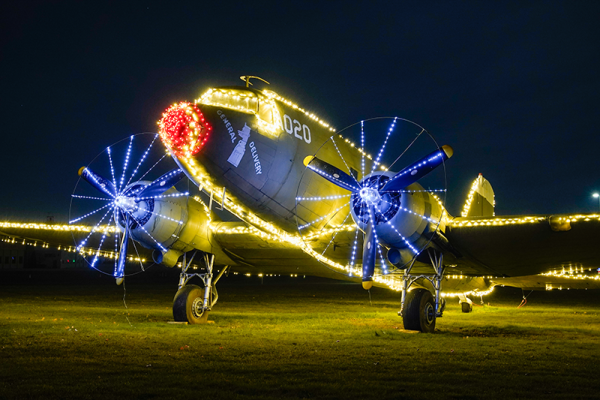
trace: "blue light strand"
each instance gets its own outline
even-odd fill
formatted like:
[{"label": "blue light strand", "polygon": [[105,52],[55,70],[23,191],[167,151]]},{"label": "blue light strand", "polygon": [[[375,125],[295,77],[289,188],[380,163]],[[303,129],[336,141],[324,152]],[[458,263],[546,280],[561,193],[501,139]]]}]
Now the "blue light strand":
[{"label": "blue light strand", "polygon": [[314,201],[327,200],[338,199],[352,196],[352,194],[347,194],[343,195],[336,195],[320,197],[296,197],[296,201]]},{"label": "blue light strand", "polygon": [[445,192],[448,190],[444,189],[425,189],[423,190],[386,190],[385,193],[428,193]]},{"label": "blue light strand", "polygon": [[111,150],[111,146],[107,147],[107,150],[109,161],[113,183],[115,191],[115,197],[117,194],[117,187],[115,173],[112,159]]},{"label": "blue light strand", "polygon": [[364,127],[364,121],[361,121],[361,171],[362,175],[361,177],[364,181],[365,175],[365,148]]},{"label": "blue light strand", "polygon": [[72,195],[73,198],[87,199],[96,200],[110,201],[114,201],[114,199],[108,198],[96,197],[88,196],[76,195]]},{"label": "blue light strand", "polygon": [[[397,229],[391,222],[391,221],[386,219],[386,223],[395,231],[408,247],[412,250],[414,254],[419,254],[420,252],[412,246],[412,245]],[[375,205],[375,209],[381,214],[382,214],[380,210]]]},{"label": "blue light strand", "polygon": [[176,220],[170,217],[151,211],[143,209],[136,205],[134,208],[135,211],[140,210],[144,212],[149,212],[151,215],[158,216],[171,221],[174,222],[178,223],[179,225],[183,224],[183,221],[179,220]]},{"label": "blue light strand", "polygon": [[138,225],[138,227],[142,229],[160,248],[163,252],[167,252],[167,249],[154,238],[140,223],[133,215],[131,212],[125,211]]},{"label": "blue light strand", "polygon": [[108,207],[113,206],[114,206],[114,202],[112,202],[110,203],[105,205],[80,217],[76,219],[72,220],[69,221],[69,225],[70,224],[77,222],[90,216]]},{"label": "blue light strand", "polygon": [[406,212],[419,217],[426,220],[427,221],[437,225],[439,225],[439,221],[437,221],[429,217],[416,213],[409,209],[402,207],[399,206],[398,209],[402,211]]},{"label": "blue light strand", "polygon": [[147,197],[137,197],[133,199],[136,201],[138,201],[152,199],[158,199],[162,198],[175,197],[188,196],[189,194],[189,192],[181,192],[183,193],[179,193],[164,195],[153,196]]},{"label": "blue light strand", "polygon": [[83,241],[80,242],[78,246],[76,246],[76,250],[79,251],[87,242],[87,241],[91,236],[94,232],[96,228],[98,228],[106,216],[115,208],[113,204],[113,207],[107,211],[97,224],[93,227]]},{"label": "blue light strand", "polygon": [[388,130],[386,137],[382,146],[380,149],[376,159],[372,166],[371,174],[372,173],[373,173],[377,165],[379,165],[380,160],[382,156],[389,138],[395,127],[395,122],[396,124],[397,117],[395,117],[393,122]]},{"label": "blue light strand", "polygon": [[357,180],[352,173],[350,168],[346,162],[339,149],[335,141],[333,136],[330,137],[339,155],[346,167],[348,171],[349,175],[353,177],[355,181],[359,186],[360,188],[360,184]]},{"label": "blue light strand", "polygon": [[154,143],[159,136],[160,135],[156,134],[153,139],[151,143],[146,150],[142,156],[142,157],[133,172],[125,186],[129,185],[129,184],[133,178],[135,176],[141,165],[146,158]]},{"label": "blue light strand", "polygon": [[300,230],[312,225],[317,222],[321,221],[331,214],[334,214],[341,210],[343,208],[347,206],[348,206],[349,202],[339,207],[335,210],[313,221],[299,227],[297,228]]},{"label": "blue light strand", "polygon": [[91,268],[94,268],[95,270],[95,265],[98,260],[98,257],[100,253],[102,246],[106,237],[106,234],[103,234],[101,238],[101,240],[95,256],[91,264]]},{"label": "blue light strand", "polygon": [[407,212],[411,214],[419,217],[427,221],[435,224],[439,226],[440,222],[426,216],[422,215],[404,207],[398,206],[394,204],[382,199],[381,202],[383,202],[390,205],[391,206],[399,208],[397,209],[399,210]]},{"label": "blue light strand", "polygon": [[134,135],[130,136],[130,141],[126,155],[124,162],[123,171],[120,181],[119,186],[119,191],[120,191],[124,182],[124,179],[126,175],[126,172],[128,165],[131,151]]},{"label": "blue light strand", "polygon": [[182,170],[180,169],[176,169],[167,174],[161,177],[164,179],[158,183],[158,180],[153,181],[145,185],[138,188],[130,193],[130,195],[134,195],[141,192],[145,189],[153,185],[157,186],[171,176],[180,172]]},{"label": "blue light strand", "polygon": [[139,179],[139,181],[143,180],[144,177],[154,168],[169,154],[165,153],[158,161],[143,174]]}]

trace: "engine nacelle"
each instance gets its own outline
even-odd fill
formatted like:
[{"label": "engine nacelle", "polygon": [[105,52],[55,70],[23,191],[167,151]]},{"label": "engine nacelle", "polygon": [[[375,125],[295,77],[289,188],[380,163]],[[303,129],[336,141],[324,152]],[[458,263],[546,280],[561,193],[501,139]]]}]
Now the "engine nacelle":
[{"label": "engine nacelle", "polygon": [[[132,183],[124,193],[129,195],[123,197],[119,206],[128,210],[133,217],[131,222],[131,238],[144,247],[153,250],[153,260],[168,267],[173,267],[183,253],[194,249],[213,253],[217,250],[210,243],[210,219],[202,205],[193,199],[179,192],[173,187],[164,192],[161,196],[150,198],[135,198],[135,191],[152,182],[146,181]],[[124,231],[125,217],[122,212],[118,214],[117,223],[121,230]]]},{"label": "engine nacelle", "polygon": [[[152,198],[135,198],[135,192],[150,184],[150,181],[138,181],[130,185],[123,191],[126,195],[116,201],[119,206],[128,210],[132,217],[130,224],[131,238],[144,247],[150,249],[156,249],[161,247],[168,248],[176,241],[188,220],[187,196],[177,196],[178,192],[175,188],[171,188],[158,197]],[[116,219],[118,225],[124,232],[125,216],[120,212]]]},{"label": "engine nacelle", "polygon": [[[369,192],[361,193],[364,189],[352,195],[352,218],[364,232],[370,218],[374,220],[377,237],[380,243],[389,249],[397,249],[396,264],[405,258],[404,253],[413,255],[429,243],[441,220],[443,210],[438,201],[432,194],[425,191],[422,186],[417,183],[412,184],[403,191],[393,192],[379,192],[395,174],[391,172],[375,172],[364,179],[371,182],[365,186],[374,188]],[[368,203],[373,206],[374,215],[370,216]]]}]

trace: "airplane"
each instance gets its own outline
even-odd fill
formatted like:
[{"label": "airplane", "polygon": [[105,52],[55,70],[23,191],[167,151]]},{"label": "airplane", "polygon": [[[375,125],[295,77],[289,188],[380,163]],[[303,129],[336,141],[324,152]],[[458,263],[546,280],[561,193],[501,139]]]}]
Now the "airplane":
[{"label": "airplane", "polygon": [[[41,243],[84,256],[90,267],[113,276],[120,285],[127,275],[147,269],[150,262],[181,269],[178,289],[173,302],[174,321],[192,324],[205,323],[219,297],[215,286],[224,273],[310,275],[363,283],[368,291],[373,285],[401,292],[400,314],[405,329],[433,333],[449,297],[459,297],[463,313],[472,311],[472,297],[488,295],[497,284],[532,289],[600,288],[600,256],[594,244],[600,227],[600,214],[496,216],[494,190],[481,173],[474,181],[460,217],[452,217],[444,207],[446,170],[455,152],[450,145],[439,145],[425,129],[413,122],[397,117],[364,120],[338,131],[311,112],[269,90],[249,87],[260,77],[242,76],[245,85],[208,88],[195,102],[183,101],[169,106],[158,122],[159,133],[134,135],[110,146],[88,165],[78,170],[80,178],[72,195],[69,225],[0,222],[0,235],[6,243]],[[381,146],[371,154],[375,141],[369,134],[381,132]],[[408,145],[389,156],[403,139]],[[194,276],[202,282],[201,286],[188,283]]]}]

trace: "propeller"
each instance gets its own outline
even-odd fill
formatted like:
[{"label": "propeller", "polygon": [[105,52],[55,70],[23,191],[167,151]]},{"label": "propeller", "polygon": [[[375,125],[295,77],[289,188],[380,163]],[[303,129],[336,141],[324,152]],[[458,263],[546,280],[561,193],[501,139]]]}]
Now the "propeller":
[{"label": "propeller", "polygon": [[369,216],[365,231],[363,247],[362,270],[362,285],[366,290],[371,289],[376,260],[377,240],[375,213],[376,208],[382,201],[382,197],[386,192],[399,191],[416,182],[441,165],[453,155],[453,150],[449,145],[445,145],[440,148],[399,171],[379,189],[379,180],[364,179],[359,185],[355,178],[325,161],[312,156],[305,157],[304,163],[308,168],[335,185],[351,192],[354,196],[358,196],[368,209]]},{"label": "propeller", "polygon": [[453,155],[453,149],[447,145],[443,145],[440,150],[437,150],[424,157],[397,173],[394,177],[389,180],[381,190],[381,192],[402,190],[411,184],[416,182],[442,164]]},{"label": "propeller", "polygon": [[313,156],[308,156],[303,160],[304,165],[319,175],[338,186],[350,191],[353,192],[360,190],[358,183],[353,177],[336,167],[328,163]]},{"label": "propeller", "polygon": [[124,231],[119,250],[118,258],[115,264],[114,276],[117,280],[117,284],[121,284],[124,279],[124,270],[127,259],[128,243],[131,233],[132,226],[141,223],[134,216],[135,212],[141,210],[137,206],[141,199],[154,198],[161,195],[180,181],[185,176],[183,171],[179,168],[166,173],[149,184],[143,186],[136,190],[131,190],[129,185],[122,189],[117,187],[114,183],[98,174],[86,167],[79,168],[79,175],[94,188],[114,199],[113,203],[114,209],[115,221],[120,218],[116,217],[120,214],[125,216],[123,230]]},{"label": "propeller", "polygon": [[114,184],[108,180],[97,174],[92,171],[86,167],[81,167],[77,173],[92,186],[101,192],[106,194],[114,198],[116,195],[116,190]]}]

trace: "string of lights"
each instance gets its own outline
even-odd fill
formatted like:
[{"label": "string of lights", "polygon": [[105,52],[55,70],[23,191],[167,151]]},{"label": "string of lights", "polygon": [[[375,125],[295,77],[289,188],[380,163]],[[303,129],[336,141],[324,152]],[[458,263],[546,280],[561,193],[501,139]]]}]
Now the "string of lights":
[{"label": "string of lights", "polygon": [[115,171],[114,169],[112,157],[111,153],[111,148],[110,146],[106,149],[109,160],[110,167],[113,183],[114,188],[116,189],[117,186],[116,181]]},{"label": "string of lights", "polygon": [[336,150],[343,162],[346,167],[347,171],[348,171],[349,175],[353,177],[355,182],[360,186],[360,184],[357,180],[355,176],[353,175],[351,170],[342,154],[337,145],[333,136],[330,137],[330,138]]},{"label": "string of lights", "polygon": [[350,195],[352,194],[347,194],[345,195],[334,195],[330,196],[314,197],[296,197],[297,202],[298,201],[316,201],[327,200],[338,199],[348,197],[352,196]]},{"label": "string of lights", "polygon": [[376,165],[379,165],[379,162],[382,156],[389,138],[395,127],[395,125],[397,117],[395,117],[389,129],[385,138],[384,142],[379,151],[375,161],[372,167],[371,173],[373,173],[376,167]]},{"label": "string of lights", "polygon": [[323,220],[329,216],[336,213],[342,209],[350,204],[350,202],[348,202],[327,214],[324,215],[306,224],[299,226],[298,229],[300,230],[312,225]]},{"label": "string of lights", "polygon": [[118,191],[119,192],[120,192],[123,186],[124,180],[126,173],[128,165],[131,152],[131,150],[133,143],[134,135],[130,135],[130,140],[126,154],[123,166],[123,170],[119,184]]},{"label": "string of lights", "polygon": [[157,138],[159,137],[159,134],[155,134],[153,139],[149,146],[146,149],[136,167],[131,175],[128,180],[128,181],[125,186],[128,186],[131,181],[133,178],[137,173],[144,160],[145,160]]},{"label": "string of lights", "polygon": [[114,201],[110,203],[103,206],[84,215],[78,218],[69,221],[70,224],[73,223],[77,222],[86,218],[97,213],[98,212],[108,207],[114,207]]}]

